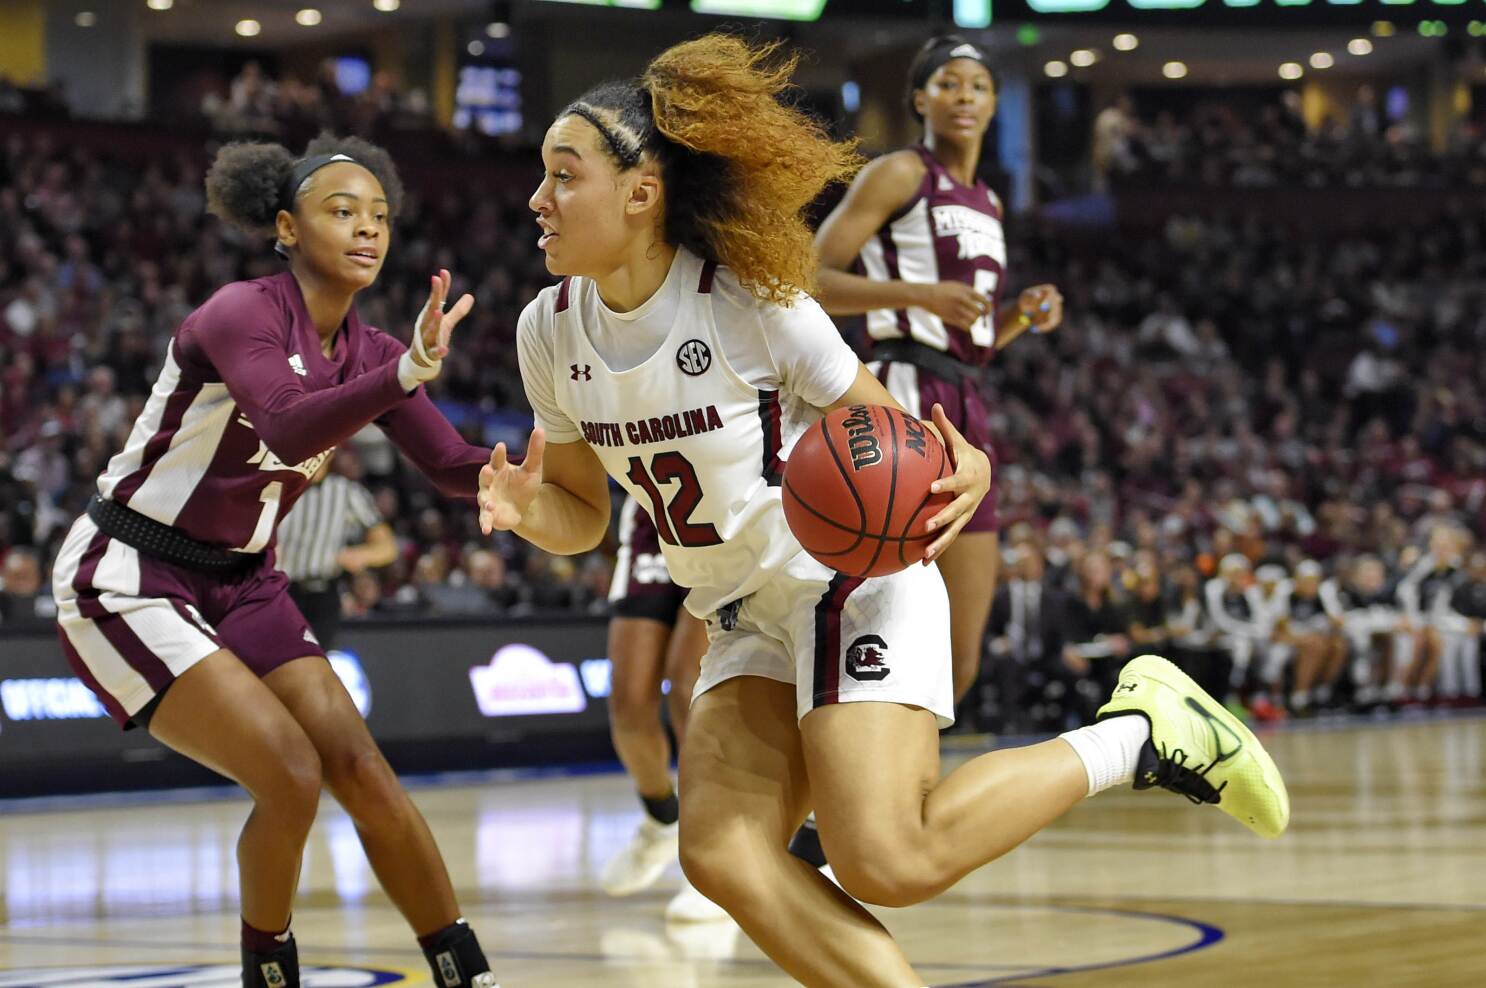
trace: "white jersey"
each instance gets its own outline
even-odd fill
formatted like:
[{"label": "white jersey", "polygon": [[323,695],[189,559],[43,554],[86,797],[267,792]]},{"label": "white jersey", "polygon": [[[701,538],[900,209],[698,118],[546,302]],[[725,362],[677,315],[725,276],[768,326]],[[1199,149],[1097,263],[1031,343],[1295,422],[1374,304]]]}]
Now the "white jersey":
[{"label": "white jersey", "polygon": [[617,314],[604,305],[591,279],[574,277],[545,290],[523,311],[518,332],[521,373],[537,421],[553,444],[586,440],[608,472],[654,520],[673,580],[690,589],[686,607],[700,617],[756,591],[802,551],[784,521],[780,492],[783,460],[795,440],[854,380],[860,363],[816,302],[803,297],[788,308],[757,299],[729,272],[681,248],[661,289],[635,311]]}]

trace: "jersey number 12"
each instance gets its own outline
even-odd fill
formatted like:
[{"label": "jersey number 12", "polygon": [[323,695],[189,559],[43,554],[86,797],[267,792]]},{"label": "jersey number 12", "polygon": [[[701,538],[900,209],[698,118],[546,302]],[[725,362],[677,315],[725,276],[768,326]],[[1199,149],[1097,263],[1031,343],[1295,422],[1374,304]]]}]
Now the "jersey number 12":
[{"label": "jersey number 12", "polygon": [[[722,540],[714,526],[709,523],[694,523],[690,519],[703,495],[694,466],[679,452],[672,450],[655,454],[648,472],[640,457],[630,457],[627,477],[646,494],[651,506],[651,514],[661,540],[667,544],[693,548],[721,544]],[[660,491],[659,484],[679,483],[680,487],[667,505]]]}]

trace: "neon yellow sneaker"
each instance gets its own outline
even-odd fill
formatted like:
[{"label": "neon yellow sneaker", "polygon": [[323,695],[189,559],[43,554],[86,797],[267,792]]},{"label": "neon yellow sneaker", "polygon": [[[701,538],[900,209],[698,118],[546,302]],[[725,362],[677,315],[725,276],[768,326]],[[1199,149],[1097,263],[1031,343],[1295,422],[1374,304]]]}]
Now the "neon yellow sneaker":
[{"label": "neon yellow sneaker", "polygon": [[1264,838],[1280,837],[1288,825],[1290,812],[1288,793],[1278,768],[1249,729],[1172,663],[1156,655],[1142,655],[1124,665],[1110,700],[1098,713],[1098,719],[1137,714],[1145,717],[1151,726],[1152,737],[1143,747],[1138,761],[1134,788],[1143,789],[1160,786],[1187,797],[1191,802],[1213,804]]}]

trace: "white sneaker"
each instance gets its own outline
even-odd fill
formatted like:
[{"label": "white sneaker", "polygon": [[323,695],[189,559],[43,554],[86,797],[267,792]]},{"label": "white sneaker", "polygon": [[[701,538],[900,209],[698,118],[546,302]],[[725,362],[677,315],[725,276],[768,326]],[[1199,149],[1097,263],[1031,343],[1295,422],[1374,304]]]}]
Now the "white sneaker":
[{"label": "white sneaker", "polygon": [[600,876],[600,885],[610,896],[626,896],[647,888],[658,880],[668,865],[677,860],[679,824],[663,824],[646,815],[628,845],[607,863]]},{"label": "white sneaker", "polygon": [[701,893],[683,876],[680,889],[667,905],[665,915],[667,922],[682,923],[711,923],[730,919],[726,911]]}]

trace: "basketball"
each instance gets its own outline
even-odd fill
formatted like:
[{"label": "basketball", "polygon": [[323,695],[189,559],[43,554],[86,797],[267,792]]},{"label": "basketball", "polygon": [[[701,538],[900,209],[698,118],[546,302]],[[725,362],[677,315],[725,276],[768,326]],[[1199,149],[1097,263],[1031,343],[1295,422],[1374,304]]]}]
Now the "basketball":
[{"label": "basketball", "polygon": [[953,474],[951,462],[938,438],[919,420],[885,406],[854,405],[834,411],[808,429],[791,452],[783,475],[783,506],[788,525],[807,553],[825,565],[853,577],[872,577],[893,574],[922,559],[928,546],[941,532],[928,532],[925,523],[954,498],[950,493],[931,494],[932,481]]}]

